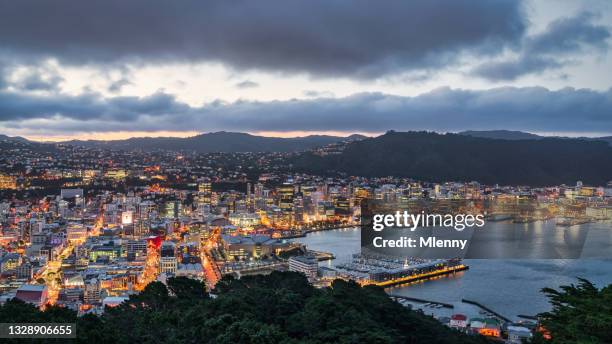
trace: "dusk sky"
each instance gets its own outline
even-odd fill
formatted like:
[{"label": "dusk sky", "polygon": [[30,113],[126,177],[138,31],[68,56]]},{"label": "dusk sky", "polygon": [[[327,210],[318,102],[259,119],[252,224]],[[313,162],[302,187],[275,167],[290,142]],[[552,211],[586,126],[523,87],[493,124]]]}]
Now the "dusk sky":
[{"label": "dusk sky", "polygon": [[118,0],[0,1],[0,134],[43,140],[82,138],[114,139],[135,136],[185,136],[221,130],[280,136],[305,135],[319,133],[346,135],[353,133],[377,134],[390,129],[448,131],[499,129],[520,130],[549,135],[589,136],[612,135],[612,57],[610,53],[612,26],[612,2],[606,0],[580,1],[554,0],[522,1],[492,0],[358,1],[204,1]]}]

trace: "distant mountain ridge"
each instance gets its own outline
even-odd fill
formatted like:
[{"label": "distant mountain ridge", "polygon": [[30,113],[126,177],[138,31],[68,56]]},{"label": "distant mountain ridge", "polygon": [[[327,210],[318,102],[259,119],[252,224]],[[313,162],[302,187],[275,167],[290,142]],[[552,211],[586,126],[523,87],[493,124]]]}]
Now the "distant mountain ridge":
[{"label": "distant mountain ridge", "polygon": [[[341,173],[354,176],[377,177],[391,176],[412,178],[425,181],[477,181],[488,184],[546,186],[564,184],[573,185],[578,179],[593,185],[604,185],[612,179],[612,148],[606,138],[568,138],[544,137],[526,133],[493,131],[486,134],[504,138],[490,138],[477,137],[483,132],[471,132],[456,134],[439,134],[432,132],[400,132],[390,131],[381,136],[370,138],[358,135],[343,137],[319,135],[291,138],[265,137],[243,133],[221,132],[203,134],[187,138],[134,138],[112,141],[71,141],[60,143],[60,145],[74,145],[123,150],[186,150],[200,152],[300,152],[296,156],[289,158],[288,163],[292,164],[295,171],[324,175]],[[58,144],[37,142],[19,138],[0,136],[0,149],[11,149],[25,147],[41,151],[57,151]],[[346,142],[338,154],[319,154],[312,149],[339,142]]]},{"label": "distant mountain ridge", "polygon": [[457,133],[460,135],[471,136],[476,137],[497,139],[514,140],[536,139],[540,139],[545,137],[534,134],[520,131],[498,130],[478,131],[469,130]]},{"label": "distant mountain ridge", "polygon": [[[17,149],[25,148],[40,152],[53,152],[57,150],[57,148],[55,145],[51,144],[28,140],[22,137],[16,136],[9,136],[0,134],[0,151],[14,149],[19,148]],[[2,157],[0,153],[0,158]]]},{"label": "distant mountain ridge", "polygon": [[397,132],[391,131],[379,137],[370,138],[348,144],[342,153],[336,155],[320,156],[310,153],[301,154],[292,161],[295,170],[319,174],[342,173],[349,175],[371,177],[397,176],[435,182],[454,181],[477,181],[488,184],[546,186],[566,184],[573,185],[579,180],[595,185],[604,185],[612,179],[612,147],[604,142],[575,139],[553,138],[542,138],[535,140],[516,140],[484,138],[455,134],[439,134],[431,132]]},{"label": "distant mountain ridge", "polygon": [[221,152],[290,152],[303,151],[342,141],[360,140],[366,137],[359,135],[352,135],[348,137],[317,135],[289,138],[259,136],[243,133],[221,131],[203,134],[185,138],[167,137],[147,137],[108,141],[92,140],[83,141],[75,140],[62,142],[62,144],[125,150],[182,150],[195,151],[200,153]]},{"label": "distant mountain ridge", "polygon": [[573,137],[551,136],[543,136],[526,132],[519,131],[501,130],[492,130],[474,131],[470,130],[468,131],[464,131],[457,133],[460,135],[470,136],[475,137],[497,139],[512,140],[525,140],[534,139],[536,140],[548,138],[554,138],[574,140],[597,141],[602,141],[606,142],[612,146],[612,136],[594,137]]},{"label": "distant mountain ridge", "polygon": [[19,142],[23,143],[28,142],[30,141],[20,136],[10,136],[2,134],[0,134],[0,141]]}]

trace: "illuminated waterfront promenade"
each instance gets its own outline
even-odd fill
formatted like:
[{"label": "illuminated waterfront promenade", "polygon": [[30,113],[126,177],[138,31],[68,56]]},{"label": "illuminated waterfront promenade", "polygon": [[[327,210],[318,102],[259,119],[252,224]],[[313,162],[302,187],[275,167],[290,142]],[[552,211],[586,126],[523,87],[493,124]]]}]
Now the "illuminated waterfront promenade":
[{"label": "illuminated waterfront promenade", "polygon": [[372,284],[383,287],[387,287],[395,285],[409,283],[432,278],[436,277],[455,273],[461,271],[468,270],[469,266],[462,264],[454,266],[446,267],[436,270],[423,273],[420,273],[400,278],[379,282],[363,283],[366,284]]}]

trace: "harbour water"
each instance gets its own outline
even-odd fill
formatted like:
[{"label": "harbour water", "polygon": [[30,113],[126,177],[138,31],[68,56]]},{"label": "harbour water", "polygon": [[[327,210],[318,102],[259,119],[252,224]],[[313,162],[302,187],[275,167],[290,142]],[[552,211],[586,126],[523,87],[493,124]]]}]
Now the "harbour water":
[{"label": "harbour water", "polygon": [[[514,259],[510,260],[494,259],[471,259],[463,261],[471,268],[467,271],[444,277],[412,284],[395,286],[386,290],[391,294],[455,304],[461,303],[461,299],[474,300],[511,319],[516,319],[519,314],[532,315],[549,310],[550,306],[547,299],[540,290],[545,287],[557,287],[577,282],[576,277],[586,278],[601,287],[612,283],[612,259],[575,259],[571,260],[557,259],[550,260],[534,259]],[[349,261],[354,253],[360,253],[360,228],[348,228],[310,233],[306,237],[295,239],[313,250],[330,252],[337,256],[335,260],[322,262],[319,264],[332,266]],[[608,236],[611,231],[609,223],[592,223],[589,231],[599,236]],[[505,222],[487,223],[487,226],[520,226]],[[542,226],[541,223],[519,224],[529,230],[531,226]]]}]

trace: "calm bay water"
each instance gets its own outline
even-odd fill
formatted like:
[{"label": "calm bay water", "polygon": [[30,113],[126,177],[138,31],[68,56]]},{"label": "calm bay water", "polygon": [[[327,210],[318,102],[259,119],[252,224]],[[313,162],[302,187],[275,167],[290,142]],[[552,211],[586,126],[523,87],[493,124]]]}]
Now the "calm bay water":
[{"label": "calm bay water", "polygon": [[[577,282],[576,277],[583,277],[601,287],[612,283],[612,259],[581,259],[569,260],[515,259],[511,260],[493,259],[480,260],[470,259],[464,261],[471,269],[452,276],[406,285],[387,288],[390,293],[448,303],[459,303],[462,298],[477,301],[510,318],[516,318],[517,314],[533,315],[550,309],[547,299],[540,291],[543,287],[556,287]],[[349,261],[352,255],[360,252],[360,228],[350,228],[311,233],[304,238],[294,239],[314,250],[333,252],[337,259],[319,263],[330,266]],[[609,223],[588,224],[599,235],[607,235],[611,232]],[[515,224],[503,223],[490,223],[486,226],[506,226]],[[541,226],[541,223],[534,223],[520,226]]]}]

